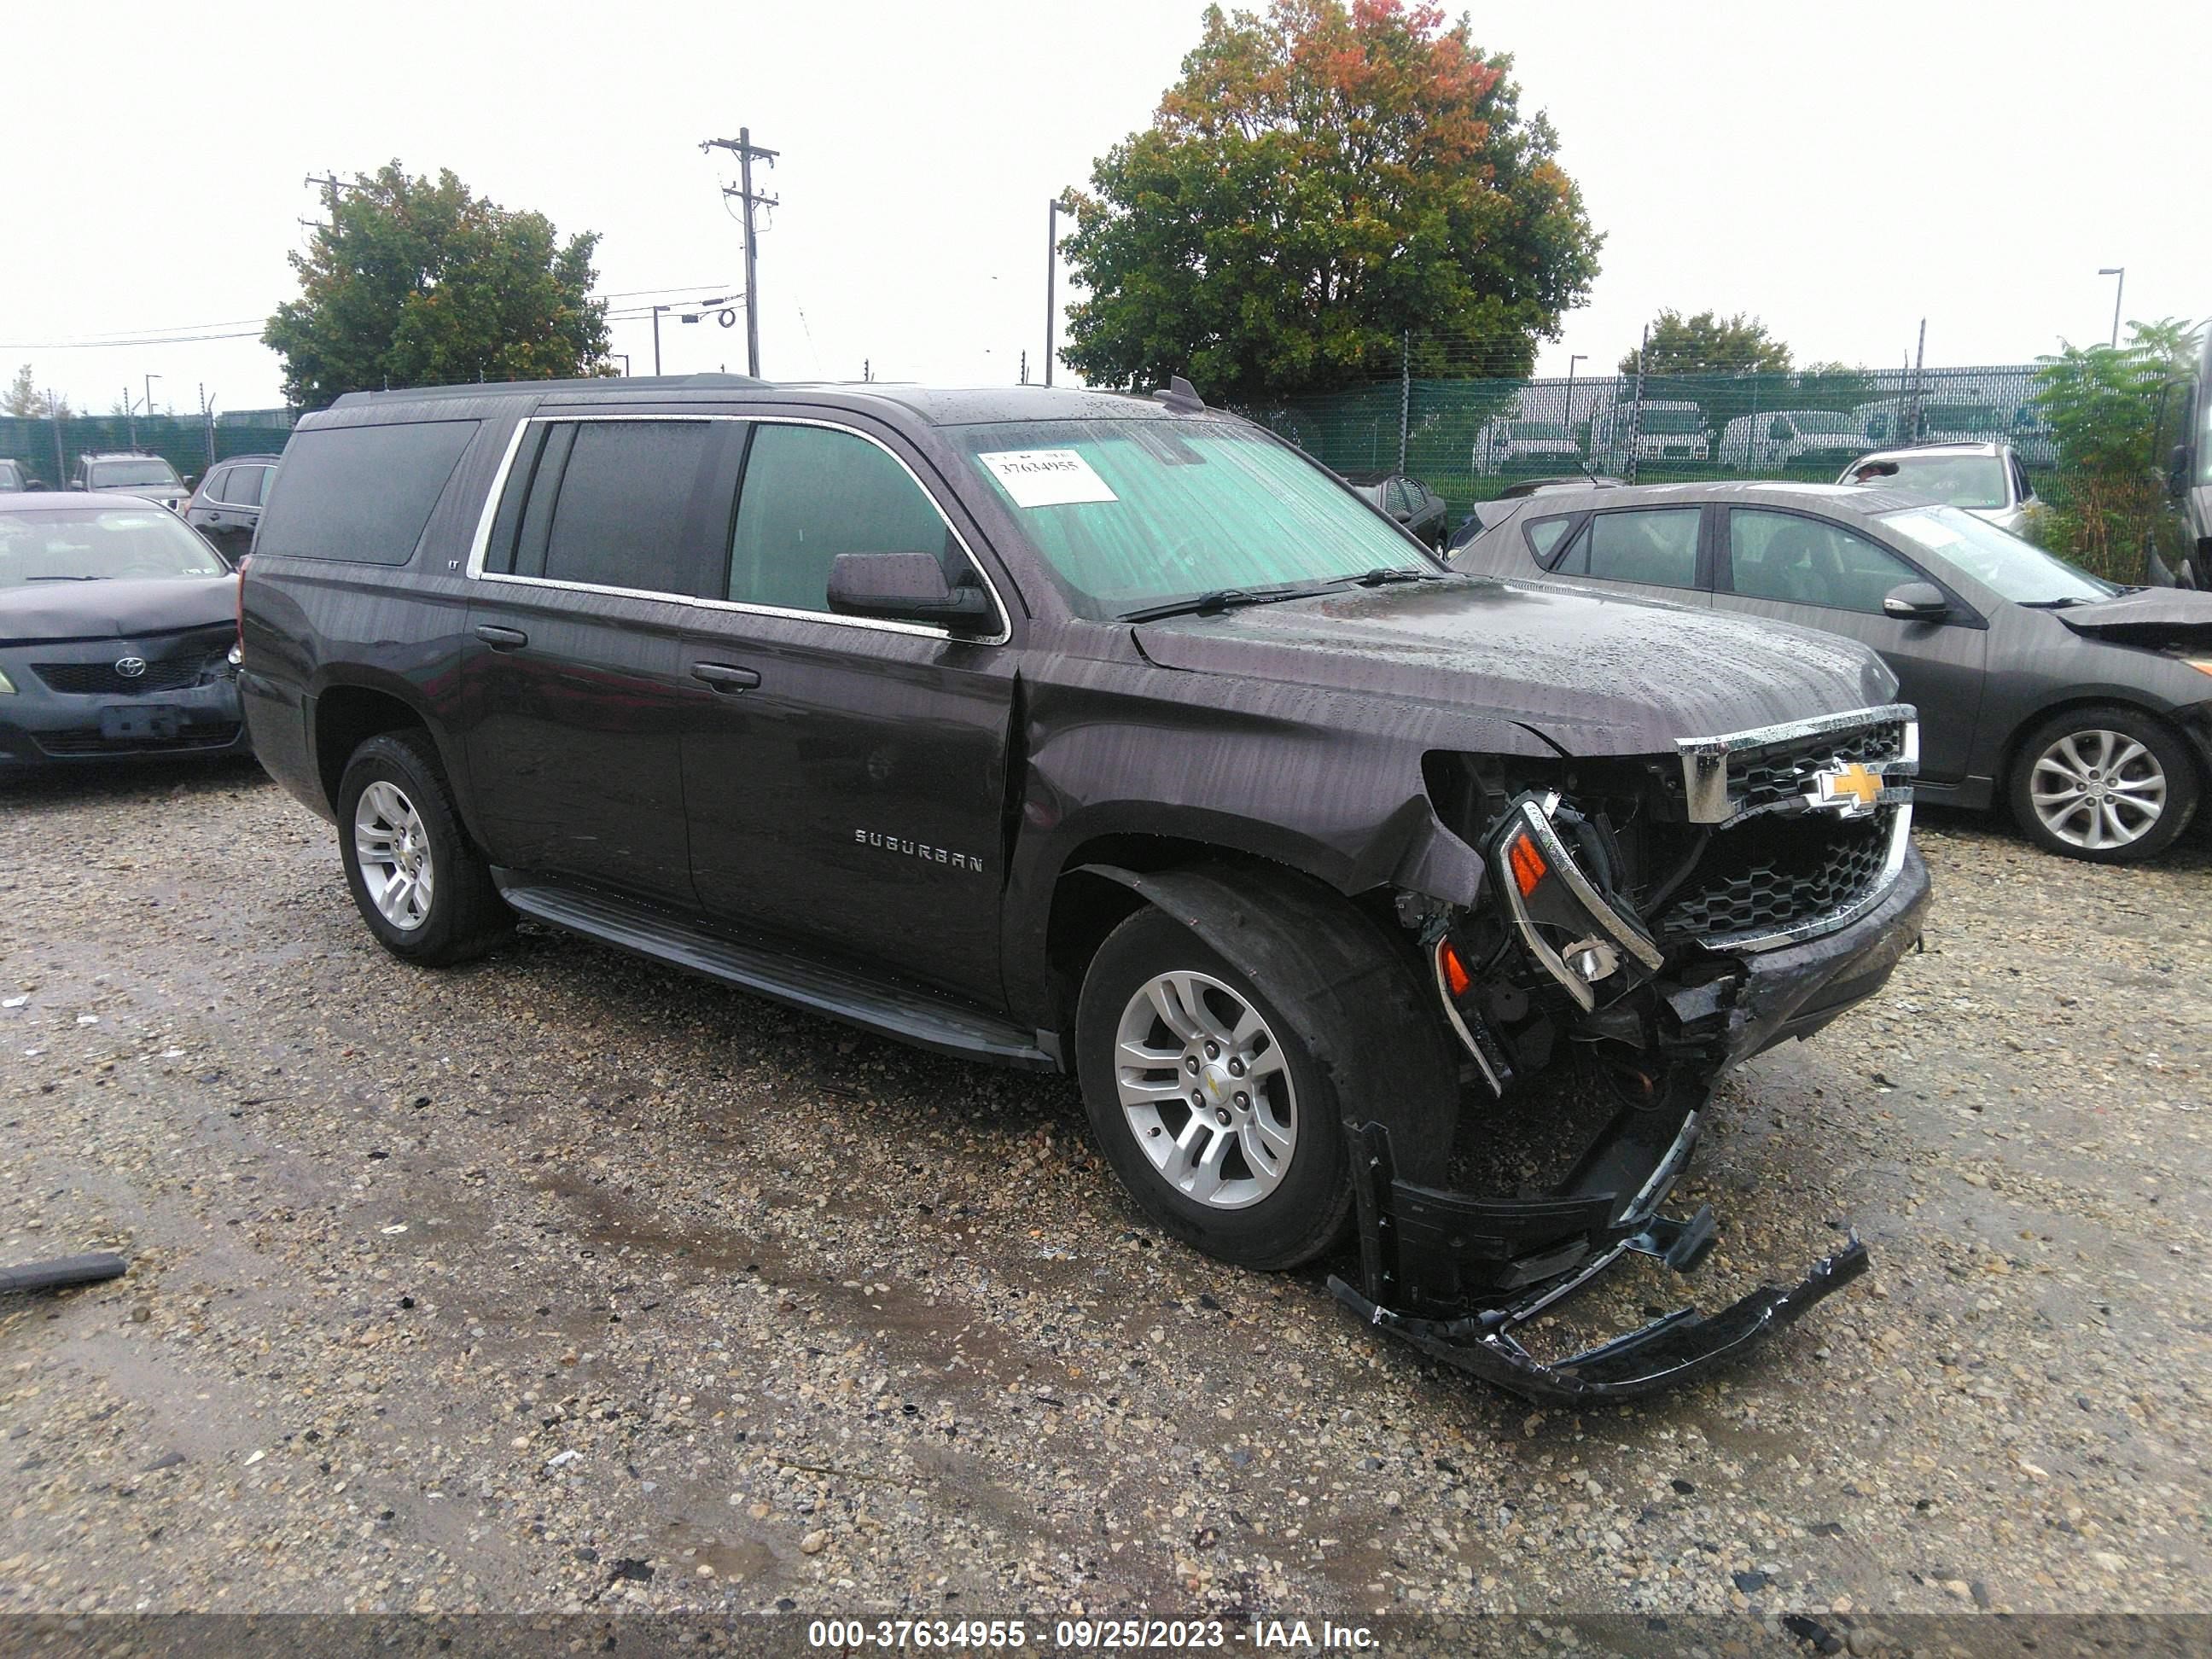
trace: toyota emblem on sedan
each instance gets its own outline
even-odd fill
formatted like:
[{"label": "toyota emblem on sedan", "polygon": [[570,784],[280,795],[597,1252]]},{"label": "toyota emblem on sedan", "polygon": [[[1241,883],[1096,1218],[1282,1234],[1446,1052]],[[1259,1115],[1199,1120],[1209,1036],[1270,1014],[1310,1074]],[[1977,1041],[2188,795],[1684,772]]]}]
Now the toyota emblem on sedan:
[{"label": "toyota emblem on sedan", "polygon": [[114,665],[115,671],[121,678],[135,679],[143,675],[148,665],[144,659],[135,656],[127,656],[118,660]]}]

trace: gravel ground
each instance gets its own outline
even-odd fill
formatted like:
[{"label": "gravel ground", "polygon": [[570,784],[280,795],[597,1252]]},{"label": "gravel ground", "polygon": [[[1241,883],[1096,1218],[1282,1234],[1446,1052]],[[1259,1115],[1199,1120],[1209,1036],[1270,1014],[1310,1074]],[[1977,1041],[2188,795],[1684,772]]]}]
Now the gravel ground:
[{"label": "gravel ground", "polygon": [[1768,1265],[1790,1277],[1853,1224],[1875,1249],[1875,1270],[1729,1376],[1638,1407],[1546,1413],[1387,1345],[1337,1310],[1317,1273],[1263,1277],[1223,1267],[1148,1234],[1090,1148],[1073,1086],[925,1056],[536,928],[483,963],[442,975],[399,967],[374,945],[345,896],[330,830],[247,768],[0,783],[0,1099],[9,1135],[0,1199],[0,1257],[124,1249],[128,1278],[58,1297],[0,1302],[0,1612],[790,1609],[976,1617],[1018,1611],[1815,1613],[1838,1626],[1917,1612],[2212,1610],[2206,1255],[2212,853],[2200,838],[2150,871],[2111,871],[2051,859],[1981,821],[1938,817],[1921,836],[1940,891],[1925,954],[1907,957],[1886,998],[1728,1085],[1684,1199],[1714,1202],[1729,1231],[1693,1289],[1709,1307]]}]

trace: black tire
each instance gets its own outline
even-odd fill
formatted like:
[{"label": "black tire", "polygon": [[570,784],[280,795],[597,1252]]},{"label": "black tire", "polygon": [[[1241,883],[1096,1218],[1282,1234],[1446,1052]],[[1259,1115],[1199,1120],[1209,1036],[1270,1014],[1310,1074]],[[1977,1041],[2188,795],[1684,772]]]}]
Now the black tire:
[{"label": "black tire", "polygon": [[[1331,1079],[1314,1062],[1304,1036],[1284,1018],[1276,1000],[1170,916],[1148,906],[1120,925],[1099,949],[1086,971],[1077,1010],[1077,1069],[1088,1117],[1103,1154],[1136,1202],[1162,1229],[1206,1254],[1248,1268],[1278,1269],[1297,1266],[1328,1251],[1341,1236],[1352,1202],[1340,1102]],[[1116,1047],[1124,1014],[1148,981],[1169,971],[1194,973],[1220,983],[1256,1012],[1279,1043],[1294,1095],[1296,1137],[1273,1191],[1243,1207],[1222,1208],[1194,1200],[1175,1187],[1147,1158],[1119,1093]],[[1182,1103],[1164,1103],[1164,1108],[1183,1113]],[[1233,1167],[1243,1156],[1231,1151]]]},{"label": "black tire", "polygon": [[[477,957],[510,930],[514,917],[496,891],[485,861],[461,825],[445,770],[428,734],[415,729],[373,735],[356,750],[343,775],[337,797],[340,851],[349,890],[366,923],[383,946],[404,960],[425,966],[447,966]],[[396,921],[380,908],[363,866],[359,825],[363,795],[382,785],[410,809],[421,832],[408,850],[432,876],[418,920]],[[380,891],[386,885],[381,870],[374,876]]]},{"label": "black tire", "polygon": [[[2118,706],[2094,706],[2065,711],[2039,724],[2020,744],[2007,788],[2014,819],[2028,838],[2049,852],[2089,861],[2120,865],[2146,860],[2162,854],[2187,827],[2197,809],[2202,788],[2197,763],[2184,741],[2164,723],[2142,712]],[[2163,801],[2156,818],[2130,839],[2091,846],[2090,817],[2096,798],[2087,798],[2070,817],[2062,817],[2048,800],[2038,805],[2039,775],[2046,797],[2078,767],[2057,750],[2071,738],[2075,755],[2086,761],[2123,750],[2099,733],[2130,740],[2145,753],[2127,766],[2123,779],[2130,799],[2143,799],[2142,783],[2151,763],[2163,776]],[[2140,809],[2120,805],[2116,794],[2113,817],[2128,828],[2140,818]],[[2095,832],[2110,836],[2109,819],[2100,819]],[[2109,782],[2101,776],[2093,788]]]}]

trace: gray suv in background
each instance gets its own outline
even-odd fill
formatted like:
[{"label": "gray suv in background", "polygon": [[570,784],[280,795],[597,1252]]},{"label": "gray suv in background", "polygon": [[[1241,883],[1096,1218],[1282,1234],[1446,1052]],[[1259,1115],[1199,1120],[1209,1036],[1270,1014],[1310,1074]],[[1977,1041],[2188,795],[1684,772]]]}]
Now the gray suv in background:
[{"label": "gray suv in background", "polygon": [[183,511],[185,522],[216,545],[234,563],[250,550],[269,479],[280,457],[272,453],[233,457],[212,467]]},{"label": "gray suv in background", "polygon": [[1872,484],[1971,512],[2014,535],[2023,534],[2040,506],[2021,458],[2009,444],[2000,442],[1946,442],[1871,452],[1853,461],[1837,479],[1838,484]]}]

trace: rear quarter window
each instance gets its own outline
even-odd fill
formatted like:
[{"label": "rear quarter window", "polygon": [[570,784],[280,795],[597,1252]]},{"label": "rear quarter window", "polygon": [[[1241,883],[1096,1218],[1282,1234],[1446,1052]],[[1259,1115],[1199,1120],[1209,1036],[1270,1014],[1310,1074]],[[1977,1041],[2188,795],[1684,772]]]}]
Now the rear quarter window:
[{"label": "rear quarter window", "polygon": [[1535,520],[1525,525],[1523,530],[1524,538],[1536,563],[1547,568],[1551,567],[1561,540],[1572,521],[1571,515]]},{"label": "rear quarter window", "polygon": [[289,443],[263,514],[255,550],[264,555],[398,566],[410,561],[431,512],[481,422],[470,420],[325,428],[296,433]]}]

